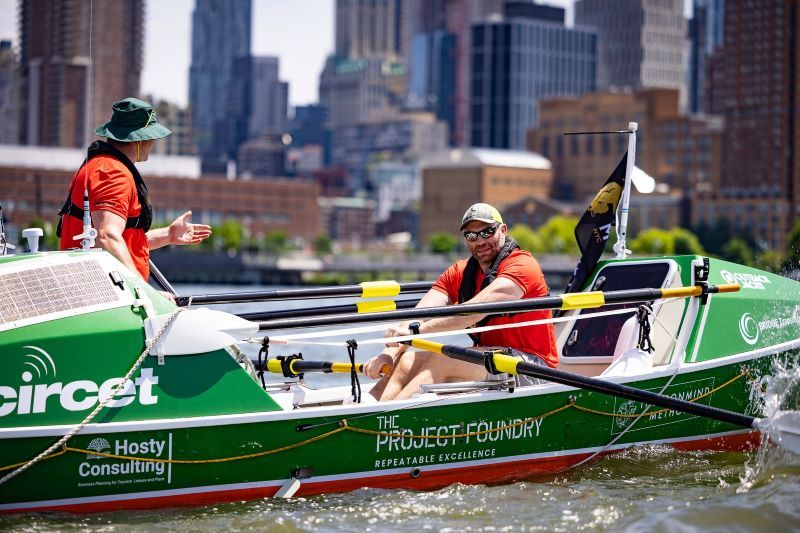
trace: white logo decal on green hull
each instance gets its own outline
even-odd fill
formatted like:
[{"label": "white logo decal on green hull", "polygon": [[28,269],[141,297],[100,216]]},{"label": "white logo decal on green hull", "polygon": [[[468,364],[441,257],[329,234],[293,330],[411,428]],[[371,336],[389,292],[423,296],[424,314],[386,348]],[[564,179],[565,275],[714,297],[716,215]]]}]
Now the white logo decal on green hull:
[{"label": "white logo decal on green hull", "polygon": [[758,341],[762,332],[768,335],[783,331],[787,328],[793,328],[796,330],[800,325],[800,306],[795,306],[790,315],[783,318],[771,318],[762,320],[758,322],[748,313],[744,313],[739,320],[739,327],[740,333],[744,341],[750,345],[755,345]]},{"label": "white logo decal on green hull", "polygon": [[25,353],[24,358],[33,360],[22,363],[35,369],[36,375],[30,370],[24,370],[21,375],[21,380],[25,383],[17,388],[0,384],[0,417],[14,413],[21,415],[45,413],[49,407],[55,405],[53,401],[48,402],[50,397],[58,397],[61,408],[68,411],[83,411],[94,407],[100,399],[106,399],[118,384],[123,384],[121,392],[106,404],[108,407],[117,408],[129,405],[137,399],[141,405],[152,405],[158,403],[158,396],[153,394],[153,386],[158,384],[158,377],[153,374],[153,368],[141,368],[140,376],[132,381],[117,377],[111,378],[100,384],[90,380],[78,380],[70,382],[32,383],[40,379],[54,378],[56,374],[56,366],[51,356],[43,349],[33,346],[23,347],[36,353]]},{"label": "white logo decal on green hull", "polygon": [[740,334],[745,342],[750,345],[754,345],[758,341],[759,335],[759,327],[755,320],[749,313],[744,313],[741,317],[739,323]]},{"label": "white logo decal on green hull", "polygon": [[771,284],[771,282],[767,276],[755,274],[732,272],[725,270],[721,270],[720,275],[726,283],[733,284],[739,284],[742,289],[746,289],[765,290],[765,284]]}]

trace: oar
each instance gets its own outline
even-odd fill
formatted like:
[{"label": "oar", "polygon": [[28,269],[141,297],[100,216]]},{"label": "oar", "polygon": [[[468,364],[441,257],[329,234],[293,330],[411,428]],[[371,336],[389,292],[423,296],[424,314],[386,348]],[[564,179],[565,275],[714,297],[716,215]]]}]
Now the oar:
[{"label": "oar", "polygon": [[[351,363],[345,362],[304,360],[298,356],[290,356],[271,359],[267,361],[266,370],[272,373],[282,374],[286,377],[293,378],[307,372],[338,373],[350,373],[353,367]],[[363,364],[357,363],[355,366],[355,372],[363,374]],[[381,369],[381,373],[389,373],[391,370],[391,366],[385,365]]]},{"label": "oar", "polygon": [[346,314],[328,317],[313,317],[293,319],[278,319],[259,322],[260,331],[267,330],[348,324],[362,322],[389,321],[473,314],[492,314],[552,309],[568,310],[600,307],[604,305],[640,302],[668,298],[699,296],[705,292],[712,293],[734,292],[739,290],[739,284],[724,284],[720,285],[696,286],[657,289],[651,288],[611,291],[593,291],[511,301],[474,304],[464,304],[436,307],[410,309],[362,314]]},{"label": "oar", "polygon": [[587,377],[520,360],[515,357],[499,353],[485,353],[475,349],[443,344],[421,339],[415,339],[409,342],[414,347],[426,351],[443,354],[453,358],[472,363],[487,366],[487,358],[491,358],[491,363],[498,372],[529,376],[565,385],[649,404],[664,408],[704,417],[760,431],[770,431],[774,441],[795,453],[800,454],[800,428],[796,427],[799,420],[797,411],[784,411],[774,420],[753,417],[735,412],[682,400],[664,395],[594,378]]},{"label": "oar", "polygon": [[425,292],[432,287],[433,282],[421,282],[399,283],[395,281],[377,281],[351,285],[294,289],[287,289],[234,293],[224,293],[176,297],[177,306],[186,306],[192,304],[212,304],[257,302],[278,300],[305,299],[329,297],[359,297],[363,298],[384,297],[391,297],[400,294]]},{"label": "oar", "polygon": [[152,260],[149,260],[150,275],[163,290],[170,293],[175,296],[176,300],[180,298],[175,290],[166,278],[160,271],[157,267]]},{"label": "oar", "polygon": [[328,306],[293,309],[287,309],[263,312],[244,313],[236,315],[242,318],[253,321],[264,320],[271,320],[285,318],[296,318],[314,316],[316,317],[349,313],[357,313],[361,314],[413,308],[419,301],[419,299],[410,299],[406,300],[387,300],[359,302],[354,304],[350,304],[334,306]]}]

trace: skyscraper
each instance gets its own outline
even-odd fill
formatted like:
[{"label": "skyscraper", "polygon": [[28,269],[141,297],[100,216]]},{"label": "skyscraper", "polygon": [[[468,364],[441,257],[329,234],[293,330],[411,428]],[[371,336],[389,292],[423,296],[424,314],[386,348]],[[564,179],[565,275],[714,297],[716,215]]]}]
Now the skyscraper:
[{"label": "skyscraper", "polygon": [[536,9],[515,11],[512,16],[499,20],[490,20],[474,25],[472,31],[471,146],[498,148],[525,149],[527,130],[538,124],[538,100],[544,97],[578,95],[596,89],[596,57],[597,38],[594,30],[583,28],[570,29],[564,26],[564,9],[531,4]]},{"label": "skyscraper", "polygon": [[9,41],[0,41],[0,115],[7,119],[0,121],[0,144],[16,144],[20,143],[18,129],[19,122],[17,118],[19,111],[19,104],[18,61]]},{"label": "skyscraper", "polygon": [[677,88],[681,93],[681,103],[685,106],[687,93],[685,76],[686,58],[688,51],[686,21],[683,14],[683,0],[578,0],[575,4],[575,26],[594,26],[598,31],[598,89],[603,90],[611,87],[650,88]]},{"label": "skyscraper", "polygon": [[749,0],[729,0],[725,5],[724,44],[711,60],[710,100],[711,112],[722,115],[725,121],[723,164],[720,180],[713,188],[713,198],[700,213],[709,219],[728,218],[735,232],[751,231],[756,240],[776,249],[783,249],[788,231],[800,215],[800,157],[800,109],[797,91],[800,68],[800,8],[796,0],[763,0],[756,10]]},{"label": "skyscraper", "polygon": [[688,104],[689,110],[696,113],[707,111],[708,57],[715,52],[723,43],[724,13],[724,5],[723,0],[694,0],[692,19],[688,22],[688,33],[690,44],[689,69],[687,82],[688,86]]},{"label": "skyscraper", "polygon": [[402,55],[403,51],[402,9],[403,5],[402,0],[336,0],[335,48],[335,54],[341,58],[354,59],[371,56],[394,57]]},{"label": "skyscraper", "polygon": [[231,81],[234,60],[239,57],[250,57],[252,14],[251,0],[197,0],[192,16],[192,58],[189,77],[189,101],[192,111],[192,122],[195,129],[195,139],[205,168],[211,171],[224,171],[228,156],[224,148],[215,146],[214,133],[216,129],[224,129],[228,111],[228,103],[231,96]]},{"label": "skyscraper", "polygon": [[233,62],[228,99],[228,110],[224,128],[219,126],[215,132],[216,145],[220,147],[224,146],[230,159],[236,159],[240,145],[246,141],[268,134],[279,136],[287,130],[288,84],[279,80],[279,61],[278,57],[260,56],[237,57]]},{"label": "skyscraper", "polygon": [[22,137],[27,144],[81,147],[91,138],[93,128],[107,120],[113,101],[138,94],[142,64],[144,0],[121,0],[117,2],[92,2],[88,0],[40,0],[35,2],[19,1],[20,19],[22,95],[24,114],[20,124]]},{"label": "skyscraper", "polygon": [[[407,56],[409,65],[409,103],[411,108],[424,109],[436,113],[437,117],[449,123],[451,145],[464,146],[469,144],[471,65],[471,26],[488,18],[502,16],[504,9],[504,0],[413,0],[405,3],[404,17],[408,22],[404,27],[410,43]],[[506,2],[514,5],[518,2]]]}]

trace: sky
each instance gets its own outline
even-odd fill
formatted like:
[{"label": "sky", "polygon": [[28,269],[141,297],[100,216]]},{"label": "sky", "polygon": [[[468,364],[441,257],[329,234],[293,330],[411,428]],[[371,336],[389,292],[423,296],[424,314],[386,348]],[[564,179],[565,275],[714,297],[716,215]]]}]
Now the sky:
[{"label": "sky", "polygon": [[[289,103],[293,106],[318,102],[318,81],[326,57],[333,51],[334,33],[334,12],[335,0],[253,0],[252,54],[279,56],[281,79],[290,83]],[[141,81],[142,93],[186,106],[188,98],[188,75],[191,56],[191,15],[195,0],[146,0],[146,11],[144,65]],[[17,0],[0,0],[0,40],[11,40],[17,46]],[[567,7],[567,21],[572,21],[572,0],[543,0],[539,3]],[[687,6],[692,0],[684,0]]]}]

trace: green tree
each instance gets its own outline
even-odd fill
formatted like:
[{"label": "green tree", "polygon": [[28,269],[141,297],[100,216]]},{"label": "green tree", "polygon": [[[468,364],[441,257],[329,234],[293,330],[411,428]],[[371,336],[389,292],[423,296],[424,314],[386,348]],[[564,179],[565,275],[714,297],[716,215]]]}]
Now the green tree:
[{"label": "green tree", "polygon": [[784,269],[785,259],[785,255],[781,252],[773,250],[766,250],[756,257],[755,262],[755,266],[760,269],[775,273],[781,273]]},{"label": "green tree", "polygon": [[722,248],[729,240],[731,232],[730,228],[730,224],[728,220],[724,218],[719,218],[711,226],[704,221],[700,223],[693,228],[703,247],[709,253],[718,256],[722,254]]},{"label": "green tree", "polygon": [[673,237],[674,249],[674,253],[680,255],[706,255],[706,254],[697,236],[689,230],[682,228],[674,228],[670,231]]},{"label": "green tree", "polygon": [[650,255],[669,255],[674,253],[674,235],[670,232],[655,228],[641,231],[628,245],[632,252],[639,254]]},{"label": "green tree", "polygon": [[528,226],[523,224],[515,224],[509,231],[509,235],[517,241],[522,249],[530,252],[533,254],[541,253],[543,250],[543,246],[539,235]]},{"label": "green tree", "polygon": [[[39,249],[45,251],[52,251],[60,249],[60,240],[57,236],[54,224],[39,217],[35,217],[23,228],[39,228],[43,230],[43,235],[39,242]],[[22,230],[20,230],[17,241],[22,246],[27,246],[27,242],[22,236]],[[77,241],[76,241],[76,247],[81,244]]]},{"label": "green tree", "polygon": [[332,240],[330,236],[326,234],[322,233],[315,238],[313,242],[313,246],[316,253],[320,255],[325,254],[331,253],[332,249]]},{"label": "green tree", "polygon": [[579,249],[574,235],[574,231],[579,219],[575,217],[554,216],[538,229],[536,233],[542,245],[542,252],[549,253],[579,255]]},{"label": "green tree", "polygon": [[728,261],[744,265],[751,266],[755,265],[755,255],[753,249],[749,246],[745,240],[738,238],[733,238],[730,242],[723,246],[722,253],[722,258]]},{"label": "green tree", "polygon": [[434,232],[429,238],[429,245],[432,252],[436,254],[447,254],[452,252],[458,246],[458,239],[453,235],[447,232]]},{"label": "green tree", "polygon": [[221,244],[222,248],[226,251],[238,251],[242,248],[244,233],[244,228],[242,224],[234,220],[227,220],[220,225],[215,231]]},{"label": "green tree", "polygon": [[279,254],[291,249],[291,243],[290,245],[288,234],[283,231],[271,231],[265,235],[263,243],[265,252],[268,254]]},{"label": "green tree", "polygon": [[795,269],[800,268],[800,221],[794,227],[790,233],[787,240],[785,259],[784,263],[784,267],[788,269]]}]

